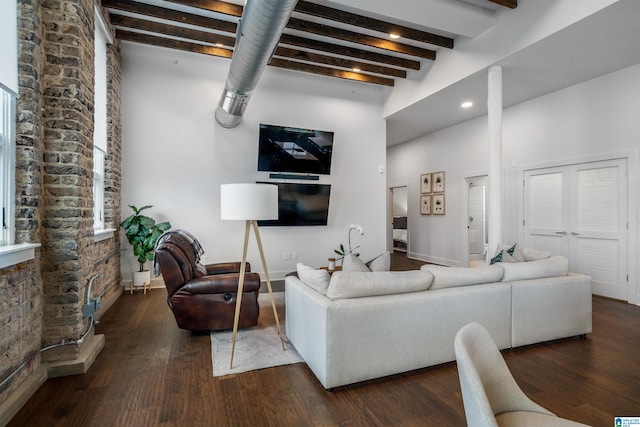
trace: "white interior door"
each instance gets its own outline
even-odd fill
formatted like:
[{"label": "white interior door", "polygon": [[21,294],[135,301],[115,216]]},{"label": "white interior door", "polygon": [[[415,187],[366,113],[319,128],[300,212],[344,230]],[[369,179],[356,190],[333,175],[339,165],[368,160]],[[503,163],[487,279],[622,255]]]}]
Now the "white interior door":
[{"label": "white interior door", "polygon": [[626,159],[584,163],[562,167],[525,171],[524,246],[550,250],[552,254],[566,256],[569,260],[570,270],[591,276],[594,294],[623,300],[627,300],[627,182]]}]

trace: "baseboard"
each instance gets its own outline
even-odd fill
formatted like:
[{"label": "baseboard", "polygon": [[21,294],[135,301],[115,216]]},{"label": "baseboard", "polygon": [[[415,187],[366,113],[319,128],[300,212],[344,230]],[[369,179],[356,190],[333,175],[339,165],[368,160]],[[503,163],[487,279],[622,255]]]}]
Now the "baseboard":
[{"label": "baseboard", "polygon": [[455,260],[443,258],[435,257],[428,256],[412,252],[408,252],[407,257],[411,259],[425,262],[440,265],[452,267],[465,267],[462,262]]},{"label": "baseboard", "polygon": [[105,337],[102,333],[98,335],[92,335],[88,342],[84,345],[78,358],[73,360],[48,363],[47,366],[47,372],[48,378],[52,378],[71,375],[82,374],[86,373],[100,352],[104,347],[105,341]]},{"label": "baseboard", "polygon": [[41,365],[0,405],[0,426],[6,426],[15,415],[42,385],[47,379],[47,370],[45,366]]}]

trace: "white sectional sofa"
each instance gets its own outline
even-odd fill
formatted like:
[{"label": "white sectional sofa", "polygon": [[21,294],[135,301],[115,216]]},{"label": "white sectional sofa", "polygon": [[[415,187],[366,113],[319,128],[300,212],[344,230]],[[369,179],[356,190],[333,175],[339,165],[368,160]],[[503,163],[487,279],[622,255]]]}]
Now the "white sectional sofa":
[{"label": "white sectional sofa", "polygon": [[592,331],[591,300],[591,279],[587,276],[569,273],[567,260],[561,257],[553,257],[544,260],[495,265],[476,268],[456,268],[425,266],[419,271],[395,272],[336,272],[330,279],[317,270],[307,269],[285,278],[286,332],[289,339],[325,388],[331,388],[417,369],[455,360],[453,343],[455,335],[462,326],[472,322],[479,322],[487,328],[498,346],[502,349],[586,334]]}]

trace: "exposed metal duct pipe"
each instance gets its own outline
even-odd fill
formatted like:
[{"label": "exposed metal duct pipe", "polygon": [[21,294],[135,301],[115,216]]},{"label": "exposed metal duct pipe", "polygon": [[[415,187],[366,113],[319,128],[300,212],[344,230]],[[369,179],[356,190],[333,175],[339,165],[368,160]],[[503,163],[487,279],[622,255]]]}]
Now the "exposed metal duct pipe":
[{"label": "exposed metal duct pipe", "polygon": [[238,126],[248,103],[251,93],[257,84],[262,73],[270,60],[292,12],[296,6],[297,0],[249,0],[245,5],[242,17],[237,31],[236,44],[224,90],[215,113],[215,119],[222,126],[226,128],[234,128]]}]

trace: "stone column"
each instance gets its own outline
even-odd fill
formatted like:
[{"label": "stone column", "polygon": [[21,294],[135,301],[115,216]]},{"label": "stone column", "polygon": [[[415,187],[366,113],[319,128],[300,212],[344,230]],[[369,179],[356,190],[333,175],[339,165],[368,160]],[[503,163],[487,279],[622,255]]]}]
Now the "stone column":
[{"label": "stone column", "polygon": [[[43,0],[45,66],[43,76],[43,125],[44,129],[43,190],[42,268],[44,299],[44,330],[43,345],[57,344],[63,340],[79,339],[89,322],[81,316],[84,301],[84,291],[93,270],[93,205],[92,201],[94,65],[94,3],[89,0]],[[81,346],[70,345],[46,352],[43,356],[47,361],[73,360],[80,356]]]}]

